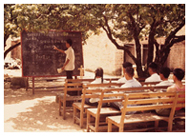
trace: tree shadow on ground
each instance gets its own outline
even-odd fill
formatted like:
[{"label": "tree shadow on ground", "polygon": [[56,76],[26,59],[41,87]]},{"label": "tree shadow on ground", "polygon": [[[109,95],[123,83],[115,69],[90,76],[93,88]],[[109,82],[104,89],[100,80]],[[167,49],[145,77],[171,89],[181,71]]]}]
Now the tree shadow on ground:
[{"label": "tree shadow on ground", "polygon": [[9,88],[5,88],[4,91],[4,104],[13,104],[20,103],[22,101],[30,100],[34,99],[38,97],[39,98],[41,98],[45,96],[55,96],[56,94],[56,92],[35,92],[35,94],[33,94],[31,89],[26,91],[26,89],[25,88],[13,89]]},{"label": "tree shadow on ground", "polygon": [[23,112],[20,112],[17,117],[6,120],[5,122],[10,122],[14,123],[13,127],[15,130],[24,131],[48,131],[55,131],[74,132],[82,132],[82,130],[78,125],[74,124],[73,125],[72,114],[68,115],[66,120],[63,120],[61,116],[58,115],[58,104],[47,99],[43,99],[45,100],[41,100],[36,103],[35,106],[27,108],[27,111]]}]

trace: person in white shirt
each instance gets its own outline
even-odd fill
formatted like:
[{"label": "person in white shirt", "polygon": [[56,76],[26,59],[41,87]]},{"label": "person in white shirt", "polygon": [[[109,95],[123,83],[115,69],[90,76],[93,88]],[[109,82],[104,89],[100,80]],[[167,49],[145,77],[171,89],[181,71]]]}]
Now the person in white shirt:
[{"label": "person in white shirt", "polygon": [[[136,87],[142,87],[141,83],[137,81],[137,80],[133,78],[134,74],[134,69],[131,67],[126,67],[124,75],[127,81],[126,83],[121,86],[121,88],[125,88]],[[109,104],[111,105],[111,106],[117,109],[121,110],[123,106],[122,103],[123,102],[114,102]],[[134,111],[133,112],[129,112],[126,114],[131,114],[135,113]],[[127,92],[123,92],[125,93],[129,93],[131,91],[125,91]],[[137,91],[132,91],[135,92]]]},{"label": "person in white shirt", "polygon": [[72,47],[72,41],[71,39],[67,39],[66,42],[67,51],[66,49],[65,51],[63,50],[59,49],[55,46],[54,45],[54,49],[57,50],[62,53],[66,54],[66,57],[65,62],[62,68],[61,69],[66,71],[67,79],[72,79],[73,71],[75,68],[75,56],[74,51]]},{"label": "person in white shirt", "polygon": [[[90,83],[93,84],[98,84],[105,83],[109,83],[109,82],[103,79],[103,69],[100,67],[96,69],[95,72],[95,80]],[[89,105],[96,106],[98,105],[99,98],[86,98],[85,101],[85,103]],[[98,88],[102,88],[100,87],[95,87]],[[103,106],[105,105],[107,104],[103,104]]]},{"label": "person in white shirt", "polygon": [[103,69],[100,67],[96,69],[95,72],[95,80],[90,83],[92,84],[96,84],[105,83],[109,83],[109,82],[103,79]]},{"label": "person in white shirt", "polygon": [[150,75],[151,76],[147,78],[146,77],[145,82],[160,82],[161,80],[160,76],[157,74],[158,69],[158,65],[156,63],[152,62],[153,63],[150,63],[148,67],[148,71]]},{"label": "person in white shirt", "polygon": [[170,86],[174,84],[172,82],[168,80],[168,78],[170,74],[170,69],[168,67],[165,67],[161,68],[161,69],[159,73],[159,75],[162,81],[159,83],[155,85],[157,86]]},{"label": "person in white shirt", "polygon": [[[122,64],[122,67],[123,75],[125,72],[126,67],[132,67],[132,63],[128,62],[126,62]],[[121,77],[123,78],[118,79],[117,83],[123,83],[127,82],[126,78],[124,77],[126,76]]]},{"label": "person in white shirt", "polygon": [[[167,67],[162,67],[160,70],[159,75],[162,81],[154,86],[170,86],[174,84],[172,82],[168,80],[168,78],[170,74],[170,69]],[[158,89],[160,90],[155,90],[153,91],[160,92],[166,92],[166,89]]]}]

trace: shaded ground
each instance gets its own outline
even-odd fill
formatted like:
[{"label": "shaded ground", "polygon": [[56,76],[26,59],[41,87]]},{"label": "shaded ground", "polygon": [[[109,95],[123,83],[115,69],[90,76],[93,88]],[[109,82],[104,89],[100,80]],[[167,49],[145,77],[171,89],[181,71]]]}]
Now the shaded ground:
[{"label": "shaded ground", "polygon": [[[6,82],[5,84],[4,82],[4,131],[7,132],[11,132],[40,131],[44,131],[77,132],[82,132],[86,129],[80,129],[79,125],[73,124],[72,117],[72,113],[68,113],[67,115],[67,119],[63,120],[61,116],[59,116],[58,111],[58,103],[55,102],[55,98],[56,92],[52,91],[48,92],[35,92],[34,96],[31,89],[30,88],[27,92],[25,88],[15,89],[11,89],[10,86],[10,82]],[[41,86],[47,87],[50,86],[59,86],[63,84],[64,78],[60,78],[55,82],[40,81],[35,84],[36,87]],[[12,70],[6,69],[3,74],[7,74],[11,77],[20,77],[21,75],[21,70]],[[86,78],[92,78],[94,77],[94,73],[86,72],[85,75]],[[31,88],[31,81],[29,84]],[[109,76],[112,77],[114,76]]]},{"label": "shaded ground", "polygon": [[74,124],[73,123],[72,119],[72,115],[68,115],[67,119],[63,120],[61,116],[58,115],[58,103],[55,103],[55,96],[51,93],[36,93],[35,95],[31,95],[31,91],[25,91],[25,89],[21,89],[15,90],[5,89],[4,94],[5,92],[4,103],[4,131],[6,132],[19,131],[50,131],[79,132],[83,131],[78,125]]}]

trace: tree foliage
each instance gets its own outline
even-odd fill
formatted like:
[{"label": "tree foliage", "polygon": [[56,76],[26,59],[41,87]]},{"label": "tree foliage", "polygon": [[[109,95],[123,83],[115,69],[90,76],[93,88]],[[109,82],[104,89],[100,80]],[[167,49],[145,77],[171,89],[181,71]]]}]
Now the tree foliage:
[{"label": "tree foliage", "polygon": [[[171,47],[176,43],[185,40],[185,36],[176,36],[177,32],[185,25],[185,4],[18,4],[14,5],[6,4],[4,6],[4,43],[9,35],[15,36],[19,36],[20,32],[24,29],[31,31],[42,31],[46,32],[50,29],[63,30],[82,31],[82,37],[84,42],[89,36],[89,30],[93,31],[96,35],[100,33],[100,28],[104,30],[110,40],[118,49],[125,50],[127,53],[133,60],[137,66],[137,70],[140,77],[144,75],[142,68],[141,59],[141,45],[140,40],[148,37],[148,55],[147,64],[153,61],[157,62],[159,64],[164,64],[168,56]],[[132,54],[124,44],[121,45],[118,41],[118,39],[124,43],[134,40],[136,48],[136,56]],[[155,39],[161,37],[165,37],[165,41],[164,46],[159,45],[159,43]],[[156,55],[155,59],[153,58],[154,52],[154,48],[156,51]]]}]

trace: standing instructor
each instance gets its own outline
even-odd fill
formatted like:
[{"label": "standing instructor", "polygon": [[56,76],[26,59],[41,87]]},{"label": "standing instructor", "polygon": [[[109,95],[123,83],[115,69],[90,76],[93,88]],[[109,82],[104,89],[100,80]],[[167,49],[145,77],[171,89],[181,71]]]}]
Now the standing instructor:
[{"label": "standing instructor", "polygon": [[54,49],[57,50],[62,53],[66,54],[66,57],[65,62],[62,68],[61,69],[66,71],[67,79],[72,79],[73,71],[75,68],[75,56],[74,51],[72,47],[72,41],[71,39],[67,39],[66,42],[67,51],[66,49],[65,51],[63,50],[59,49],[55,46],[54,45]]}]

